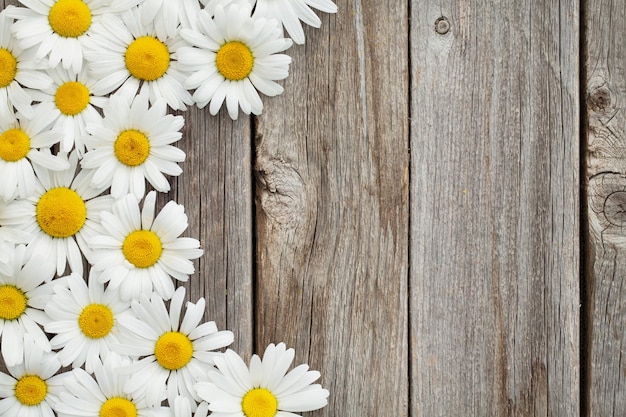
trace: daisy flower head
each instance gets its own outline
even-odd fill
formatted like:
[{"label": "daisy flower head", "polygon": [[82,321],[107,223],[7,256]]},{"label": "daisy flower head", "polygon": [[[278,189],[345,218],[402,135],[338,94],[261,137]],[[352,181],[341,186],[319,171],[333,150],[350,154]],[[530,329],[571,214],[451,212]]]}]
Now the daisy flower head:
[{"label": "daisy flower head", "polygon": [[210,103],[209,110],[212,115],[216,115],[225,100],[229,115],[233,120],[238,118],[239,106],[246,115],[252,113],[258,116],[262,111],[263,105],[257,90],[267,96],[275,96],[283,92],[283,87],[274,81],[287,78],[291,58],[287,55],[278,53],[290,48],[292,41],[282,37],[282,31],[275,20],[270,20],[250,16],[251,10],[248,4],[241,2],[233,2],[226,5],[217,4],[214,17],[205,9],[199,14],[197,22],[198,30],[183,28],[181,35],[192,47],[181,47],[178,52],[178,58],[184,69],[192,73],[185,82],[186,88],[195,89],[193,99],[201,109]]},{"label": "daisy flower head", "polygon": [[[62,130],[61,151],[69,153],[75,145],[80,157],[84,152],[84,141],[87,136],[86,125],[90,123],[98,123],[102,119],[95,107],[102,108],[107,101],[104,93],[95,88],[96,80],[90,76],[85,66],[79,73],[59,67],[48,69],[47,73],[52,80],[52,84],[47,88],[32,91],[32,95],[35,100],[53,107],[51,109],[47,106],[37,109],[37,117],[46,117],[52,120],[53,127]],[[49,113],[44,116],[43,111]]]},{"label": "daisy flower head", "polygon": [[113,96],[110,100],[110,105],[105,108],[105,117],[102,123],[88,125],[87,129],[92,135],[89,140],[90,150],[85,154],[81,162],[81,167],[94,170],[93,183],[96,187],[111,187],[111,195],[115,198],[119,198],[129,193],[133,194],[140,200],[145,194],[145,185],[146,179],[157,191],[164,192],[170,191],[170,185],[164,174],[175,176],[182,174],[182,170],[177,163],[185,160],[185,153],[180,149],[171,145],[182,137],[181,130],[184,124],[184,117],[167,114],[167,107],[164,99],[159,99],[150,107],[148,103],[148,96],[144,92],[136,96],[131,105],[119,96]]},{"label": "daisy flower head", "polygon": [[313,8],[326,13],[337,13],[337,5],[330,0],[250,0],[251,4],[255,6],[254,15],[278,20],[286,30],[295,43],[304,45],[305,39],[304,31],[301,22],[318,29],[321,25],[321,20],[312,9]]},{"label": "daisy flower head", "polygon": [[23,87],[34,89],[48,88],[52,81],[42,70],[42,65],[35,57],[34,51],[25,51],[19,46],[16,39],[11,32],[14,20],[8,16],[9,11],[15,9],[14,5],[0,11],[0,119],[12,118],[14,108],[26,117],[33,118],[34,114],[31,107],[32,97]]},{"label": "daisy flower head", "polygon": [[120,371],[131,364],[131,360],[112,353],[102,362],[95,362],[93,376],[81,368],[75,368],[70,372],[71,376],[66,379],[66,388],[60,395],[55,407],[58,413],[64,417],[172,417],[170,407],[152,406],[148,405],[144,398],[136,397],[124,391],[124,385],[130,377]]},{"label": "daisy flower head", "polygon": [[[185,294],[185,288],[180,286],[172,296],[169,313],[162,298],[153,293],[150,299],[144,295],[138,301],[132,300],[131,307],[137,317],[124,316],[120,318],[120,325],[128,331],[121,335],[124,343],[114,347],[118,353],[128,355],[139,354],[140,360],[126,368],[124,372],[133,374],[125,387],[126,392],[141,396],[145,395],[148,403],[155,404],[162,400],[162,394],[166,391],[169,404],[174,404],[177,395],[200,401],[193,388],[193,384],[211,369],[220,353],[214,351],[231,344],[234,339],[232,331],[218,331],[214,322],[200,323],[205,310],[205,301],[203,297],[196,303],[187,302],[185,313],[181,320],[182,307]],[[195,410],[196,406],[195,402],[190,406]]]},{"label": "daisy flower head", "polygon": [[131,102],[137,92],[144,89],[148,91],[150,103],[154,103],[162,97],[173,110],[186,110],[186,105],[194,104],[190,94],[182,85],[187,75],[180,67],[177,57],[177,50],[186,43],[178,36],[170,37],[158,37],[153,21],[142,24],[144,8],[133,8],[121,14],[105,16],[99,24],[94,26],[94,33],[87,42],[85,56],[90,70],[94,77],[99,79],[97,86],[108,92],[115,92]]},{"label": "daisy flower head", "polygon": [[140,0],[116,0],[109,2],[102,0],[19,0],[25,7],[11,9],[8,15],[16,20],[12,31],[23,49],[34,48],[36,59],[48,58],[49,67],[56,67],[60,62],[64,68],[79,72],[83,65],[83,50],[85,41],[91,33],[93,26],[103,15],[127,9],[137,4]]},{"label": "daisy flower head", "polygon": [[19,364],[7,367],[9,374],[0,373],[0,415],[7,416],[52,417],[54,408],[60,394],[64,389],[64,384],[68,377],[69,373],[58,373],[61,367],[54,352],[45,352],[36,341],[27,337],[24,344],[23,359]]},{"label": "daisy flower head", "polygon": [[203,252],[199,247],[199,240],[180,236],[188,226],[187,217],[182,206],[170,200],[155,218],[156,192],[150,191],[145,198],[141,212],[137,198],[130,194],[116,201],[112,207],[112,212],[102,212],[101,223],[106,234],[93,237],[89,242],[92,252],[92,269],[103,272],[98,276],[102,283],[108,282],[113,289],[119,288],[122,298],[126,300],[136,299],[142,294],[149,296],[155,290],[165,301],[171,298],[175,290],[172,278],[184,282],[194,273],[193,259],[199,258]]},{"label": "daisy flower head", "polygon": [[27,254],[46,254],[56,261],[57,274],[62,275],[68,263],[71,271],[82,275],[83,267],[83,256],[90,261],[90,252],[86,243],[90,237],[100,233],[100,211],[109,210],[114,200],[110,195],[100,195],[105,189],[91,186],[92,171],[84,170],[77,171],[78,157],[75,151],[68,156],[62,153],[58,156],[68,159],[69,168],[61,171],[53,171],[35,166],[36,179],[35,192],[32,196],[17,199],[9,203],[4,210],[0,211],[0,225],[20,229],[30,233],[33,237],[27,246]]},{"label": "daisy flower head", "polygon": [[85,369],[91,374],[94,369],[94,364],[110,355],[110,345],[117,342],[118,324],[118,318],[129,311],[130,305],[120,299],[118,292],[107,289],[94,277],[95,272],[91,272],[87,284],[81,275],[73,273],[67,280],[67,286],[57,286],[50,300],[45,307],[45,312],[49,317],[49,321],[45,326],[46,332],[54,334],[50,342],[53,349],[61,349],[58,354],[59,360],[63,366],[79,367],[85,365]]},{"label": "daisy flower head", "polygon": [[12,253],[13,258],[10,264],[10,274],[0,273],[0,324],[1,348],[2,356],[7,366],[12,366],[22,362],[25,343],[25,339],[30,337],[45,351],[50,351],[51,347],[47,337],[39,325],[45,325],[47,318],[42,310],[52,294],[52,286],[43,282],[52,280],[54,273],[54,264],[39,256],[27,258],[24,245],[18,245]]},{"label": "daisy flower head", "polygon": [[285,344],[281,343],[277,345],[271,344],[266,348],[262,361],[256,354],[252,356],[249,369],[242,359],[232,350],[227,350],[223,356],[216,359],[216,370],[211,370],[208,374],[208,381],[198,382],[195,387],[199,396],[208,403],[214,417],[234,416],[257,417],[294,417],[296,413],[316,410],[326,406],[329,392],[318,384],[313,384],[320,376],[319,371],[309,371],[308,365],[302,364],[287,372],[294,358],[294,349],[285,349]]},{"label": "daisy flower head", "polygon": [[53,120],[52,106],[47,103],[37,105],[37,117],[29,119],[17,112],[16,118],[0,118],[0,179],[0,198],[8,201],[17,196],[23,198],[31,196],[35,191],[36,178],[33,167],[37,166],[54,171],[69,169],[69,162],[62,158],[52,155],[48,148],[58,143],[63,137],[63,131],[49,127]]}]

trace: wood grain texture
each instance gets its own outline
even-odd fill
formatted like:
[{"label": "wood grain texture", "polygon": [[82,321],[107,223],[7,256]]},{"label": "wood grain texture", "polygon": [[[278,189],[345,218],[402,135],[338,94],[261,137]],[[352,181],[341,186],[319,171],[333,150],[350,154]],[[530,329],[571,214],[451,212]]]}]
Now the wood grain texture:
[{"label": "wood grain texture", "polygon": [[257,243],[256,322],[257,348],[262,349],[267,343],[284,341],[296,349],[296,363],[306,362],[322,373],[321,383],[330,390],[329,406],[309,416],[406,416],[408,411],[407,300],[408,248],[408,21],[406,2],[378,1],[337,1],[339,14],[323,17],[322,28],[306,31],[306,45],[292,47],[289,51],[293,61],[283,96],[265,100],[264,114],[258,118],[256,144],[257,198]]},{"label": "wood grain texture", "polygon": [[[411,354],[413,416],[579,416],[579,204],[578,1],[570,0],[558,2],[522,1],[448,1],[412,1],[411,28],[411,279]],[[435,21],[442,16],[449,18],[450,30],[442,35],[435,31]]]},{"label": "wood grain texture", "polygon": [[588,397],[590,416],[617,416],[626,415],[626,363],[623,359],[626,342],[624,327],[626,320],[626,290],[624,281],[626,274],[626,218],[625,214],[626,198],[626,116],[623,111],[626,106],[626,6],[623,2],[589,0],[584,3],[585,11],[584,68],[587,146],[586,153],[587,225],[589,232],[587,250],[588,275],[587,280],[587,322],[589,390]]},{"label": "wood grain texture", "polygon": [[193,107],[181,114],[186,120],[182,140],[177,144],[187,155],[186,161],[182,164],[183,174],[172,181],[172,191],[163,198],[173,199],[184,205],[190,222],[186,235],[198,238],[205,253],[196,263],[196,272],[185,285],[189,290],[189,298],[193,301],[203,296],[207,302],[206,320],[214,320],[220,329],[229,329],[235,333],[235,341],[231,347],[245,357],[249,357],[253,347],[253,263],[252,242],[253,234],[252,211],[251,139],[250,118],[244,117],[237,121],[231,121],[226,112],[221,112],[216,116],[210,116],[208,108],[201,110]]}]

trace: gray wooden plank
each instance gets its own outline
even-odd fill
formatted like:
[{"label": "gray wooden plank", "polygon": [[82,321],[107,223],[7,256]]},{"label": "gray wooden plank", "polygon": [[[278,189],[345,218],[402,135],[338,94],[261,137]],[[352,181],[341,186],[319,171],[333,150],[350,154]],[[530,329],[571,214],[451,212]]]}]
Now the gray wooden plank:
[{"label": "gray wooden plank", "polygon": [[306,45],[293,47],[288,51],[293,60],[283,96],[264,100],[265,108],[258,120],[256,143],[257,199],[257,244],[256,321],[257,349],[262,350],[267,343],[284,341],[296,349],[296,363],[306,362],[323,373],[320,382],[330,390],[329,407],[310,416],[406,416],[408,412],[407,300],[408,251],[408,14],[406,2],[381,1],[337,1],[339,14],[322,17],[322,28],[306,30]]},{"label": "gray wooden plank", "polygon": [[617,416],[626,414],[626,365],[622,359],[626,343],[626,336],[623,330],[626,319],[626,289],[623,284],[626,273],[626,235],[624,211],[626,191],[626,117],[623,111],[626,101],[626,5],[621,2],[592,0],[584,2],[584,24],[586,28],[584,47],[584,68],[587,148],[585,149],[587,202],[586,226],[589,231],[586,247],[588,274],[586,286],[587,328],[586,337],[590,345],[587,351],[589,381],[587,395],[590,416]]},{"label": "gray wooden plank", "polygon": [[245,357],[250,357],[253,345],[253,299],[252,207],[251,140],[250,119],[244,117],[233,123],[226,112],[221,112],[216,116],[211,116],[206,108],[202,110],[193,107],[181,113],[185,119],[183,138],[177,145],[187,154],[186,161],[181,164],[183,175],[171,181],[173,189],[162,199],[173,199],[184,205],[189,219],[189,227],[186,235],[199,239],[205,252],[199,260],[195,261],[196,272],[185,285],[189,291],[189,298],[193,301],[202,296],[207,300],[206,320],[214,320],[220,329],[229,329],[235,333],[235,341],[231,347]]},{"label": "gray wooden plank", "polygon": [[[412,416],[579,416],[579,127],[578,72],[579,13],[577,1],[443,1],[411,1],[411,278],[410,276]],[[446,16],[450,30],[436,20]]]}]

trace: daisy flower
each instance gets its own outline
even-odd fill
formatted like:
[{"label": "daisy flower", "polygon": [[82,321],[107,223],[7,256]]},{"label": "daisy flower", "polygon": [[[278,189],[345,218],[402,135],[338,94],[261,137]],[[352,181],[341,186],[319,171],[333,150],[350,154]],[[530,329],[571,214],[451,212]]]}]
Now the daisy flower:
[{"label": "daisy flower", "polygon": [[65,69],[71,69],[77,73],[81,70],[83,63],[83,52],[84,44],[94,25],[103,15],[127,9],[136,5],[140,0],[115,0],[111,1],[95,0],[19,0],[26,8],[12,8],[7,12],[8,16],[16,19],[12,29],[22,48],[35,48],[35,58],[39,60],[48,57],[49,67],[56,67],[60,62]]},{"label": "daisy flower", "polygon": [[215,359],[217,369],[208,372],[208,381],[199,382],[195,385],[198,395],[204,400],[208,402],[212,417],[241,416],[250,417],[295,417],[294,412],[304,412],[320,409],[326,405],[329,392],[318,384],[311,384],[320,377],[319,371],[308,371],[308,365],[303,364],[286,373],[294,358],[294,350],[285,348],[284,342],[277,345],[271,344],[266,348],[262,361],[256,354],[252,356],[249,369],[242,359],[229,348],[222,357]]},{"label": "daisy flower", "polygon": [[239,106],[246,115],[252,113],[258,116],[262,111],[263,105],[257,90],[268,96],[274,96],[283,92],[283,88],[274,81],[287,78],[291,57],[279,53],[291,47],[291,40],[282,37],[282,31],[276,21],[250,17],[251,9],[246,3],[232,2],[225,7],[221,4],[216,5],[214,19],[206,9],[199,14],[197,24],[198,30],[182,28],[181,35],[193,47],[181,47],[178,52],[178,58],[183,68],[191,73],[185,84],[188,89],[195,89],[193,97],[199,108],[203,108],[210,102],[209,110],[212,115],[216,115],[225,100],[231,119],[237,119]]},{"label": "daisy flower", "polygon": [[140,212],[138,199],[130,194],[114,203],[111,212],[102,212],[101,219],[103,230],[109,234],[93,237],[89,242],[92,251],[92,268],[103,273],[98,277],[102,283],[108,282],[113,289],[119,288],[122,298],[126,300],[138,298],[141,294],[150,295],[154,289],[165,301],[171,298],[175,290],[172,278],[185,282],[194,271],[192,260],[200,257],[203,252],[199,247],[199,240],[179,236],[184,232],[188,225],[183,206],[171,201],[167,203],[155,218],[156,193],[152,191],[144,199],[143,208]]},{"label": "daisy flower", "polygon": [[278,20],[284,27],[295,43],[302,44],[306,41],[301,21],[312,27],[319,28],[321,25],[321,20],[313,11],[311,7],[326,13],[337,13],[337,5],[330,0],[249,0],[254,7],[255,5],[254,15]]},{"label": "daisy flower", "polygon": [[80,157],[84,152],[84,141],[87,135],[85,126],[90,123],[100,123],[101,117],[95,107],[102,108],[107,101],[105,94],[95,88],[96,80],[90,76],[85,67],[78,73],[59,67],[54,67],[47,72],[53,81],[49,87],[37,90],[31,93],[35,100],[44,103],[49,103],[52,107],[51,111],[48,107],[41,108],[36,117],[43,117],[42,110],[50,113],[44,116],[52,119],[53,126],[62,130],[61,151],[69,153],[75,145]]},{"label": "daisy flower", "polygon": [[93,377],[81,368],[76,368],[71,371],[71,377],[66,379],[66,389],[60,393],[58,401],[55,406],[58,413],[64,417],[172,417],[170,407],[149,406],[143,398],[138,398],[125,392],[123,388],[129,377],[120,371],[131,364],[130,360],[111,353],[102,363],[95,361]]},{"label": "daisy flower", "polygon": [[0,408],[0,415],[9,416],[48,417],[53,416],[54,407],[59,395],[64,389],[64,383],[69,378],[69,373],[57,373],[61,366],[54,353],[43,351],[36,341],[26,338],[24,346],[23,359],[19,365],[7,366],[9,374],[0,372]]},{"label": "daisy flower", "polygon": [[[90,252],[86,242],[91,236],[99,234],[99,212],[110,209],[114,199],[109,195],[98,196],[105,190],[91,186],[91,172],[84,170],[76,171],[78,160],[76,152],[72,152],[68,159],[70,168],[56,172],[35,166],[36,179],[35,193],[27,198],[17,199],[8,204],[4,210],[0,211],[0,225],[20,229],[34,236],[27,246],[27,254],[45,254],[56,261],[57,274],[62,275],[68,262],[72,272],[82,275],[83,267],[83,254],[88,261]],[[64,153],[59,156],[67,158]]]},{"label": "daisy flower", "polygon": [[39,256],[28,258],[24,245],[17,245],[12,254],[14,258],[10,262],[10,274],[0,273],[0,322],[1,348],[2,356],[7,366],[13,366],[22,362],[25,339],[28,335],[43,349],[49,352],[51,347],[47,337],[38,324],[46,324],[47,318],[42,310],[52,294],[52,286],[43,282],[52,280],[54,273],[54,264]]},{"label": "daisy flower", "polygon": [[[205,300],[201,297],[196,304],[188,302],[184,316],[179,324],[185,292],[184,287],[179,287],[173,295],[168,313],[162,298],[154,293],[149,300],[144,294],[139,301],[134,300],[130,306],[137,317],[124,316],[120,318],[120,325],[128,331],[122,334],[123,343],[114,347],[118,353],[129,355],[138,355],[142,358],[122,371],[133,375],[125,386],[126,392],[141,396],[145,395],[148,403],[153,404],[160,402],[167,386],[167,397],[170,404],[174,404],[175,398],[179,395],[200,401],[193,389],[193,385],[199,377],[206,375],[209,370],[213,368],[214,360],[220,353],[212,351],[230,345],[234,339],[232,331],[218,331],[214,322],[200,323],[205,310]],[[191,408],[197,408],[195,402]]]},{"label": "daisy flower", "polygon": [[0,179],[0,198],[7,201],[17,196],[23,198],[31,196],[35,191],[36,177],[32,166],[37,166],[54,171],[69,169],[69,162],[50,153],[48,148],[57,143],[63,138],[63,132],[57,129],[49,129],[50,124],[53,120],[52,106],[47,103],[37,106],[38,117],[29,119],[17,112],[16,118],[0,118]]},{"label": "daisy flower", "polygon": [[[177,50],[186,43],[178,36],[172,37],[158,37],[153,21],[142,24],[144,9],[134,8],[119,15],[106,15],[98,25],[94,25],[94,33],[87,42],[85,55],[90,70],[94,77],[100,80],[96,85],[109,93],[115,91],[130,102],[140,89],[147,89],[152,104],[162,97],[173,110],[186,110],[186,105],[194,104],[190,94],[182,85],[188,75],[181,70],[177,58]],[[168,4],[173,0],[167,0]]]},{"label": "daisy flower", "polygon": [[22,86],[34,89],[47,88],[53,81],[43,72],[39,60],[35,60],[33,51],[24,51],[18,44],[11,32],[13,19],[7,16],[8,10],[13,10],[14,6],[9,6],[4,10],[0,11],[0,119],[13,117],[13,108],[17,109],[20,113],[29,118],[35,117],[31,107],[32,97],[24,90]]},{"label": "daisy flower", "polygon": [[118,324],[119,317],[129,310],[130,306],[128,302],[122,302],[117,292],[107,289],[94,277],[95,273],[91,272],[88,279],[88,286],[81,275],[73,273],[67,280],[68,286],[55,286],[55,293],[45,307],[45,312],[49,317],[49,321],[45,326],[46,332],[54,334],[50,342],[53,349],[59,349],[59,360],[63,366],[71,365],[75,368],[85,364],[85,369],[92,374],[95,363],[107,357],[110,351],[110,344],[117,342]]},{"label": "daisy flower", "polygon": [[130,193],[141,199],[145,194],[146,179],[157,191],[166,192],[170,190],[170,185],[163,173],[174,176],[181,175],[182,170],[177,163],[185,160],[185,153],[178,148],[170,145],[182,137],[181,130],[184,124],[184,117],[167,114],[166,102],[160,98],[149,108],[147,95],[142,93],[135,98],[131,105],[120,97],[115,96],[110,99],[110,105],[105,108],[105,117],[102,123],[89,125],[87,129],[92,136],[89,141],[91,149],[84,156],[81,162],[83,168],[94,169],[93,185],[97,187],[111,187],[111,194],[115,199]]}]

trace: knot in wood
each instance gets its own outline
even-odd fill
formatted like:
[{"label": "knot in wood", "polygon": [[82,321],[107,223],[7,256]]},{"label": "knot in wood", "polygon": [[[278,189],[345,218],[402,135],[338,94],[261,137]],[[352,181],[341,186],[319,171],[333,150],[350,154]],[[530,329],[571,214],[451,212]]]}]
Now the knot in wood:
[{"label": "knot in wood", "polygon": [[611,106],[611,96],[610,91],[604,87],[600,87],[593,90],[587,99],[589,108],[593,111],[603,111]]},{"label": "knot in wood", "polygon": [[443,35],[449,32],[450,28],[450,23],[448,19],[444,16],[440,16],[435,22],[435,30],[437,34]]},{"label": "knot in wood", "polygon": [[607,221],[613,225],[621,227],[626,226],[626,191],[617,191],[610,194],[605,198],[603,210],[604,215]]},{"label": "knot in wood", "polygon": [[298,226],[306,215],[306,193],[305,186],[299,173],[289,164],[283,161],[275,160],[264,161],[257,168],[258,180],[258,184],[261,189],[259,195],[261,208],[268,218],[285,228],[294,228]]}]

